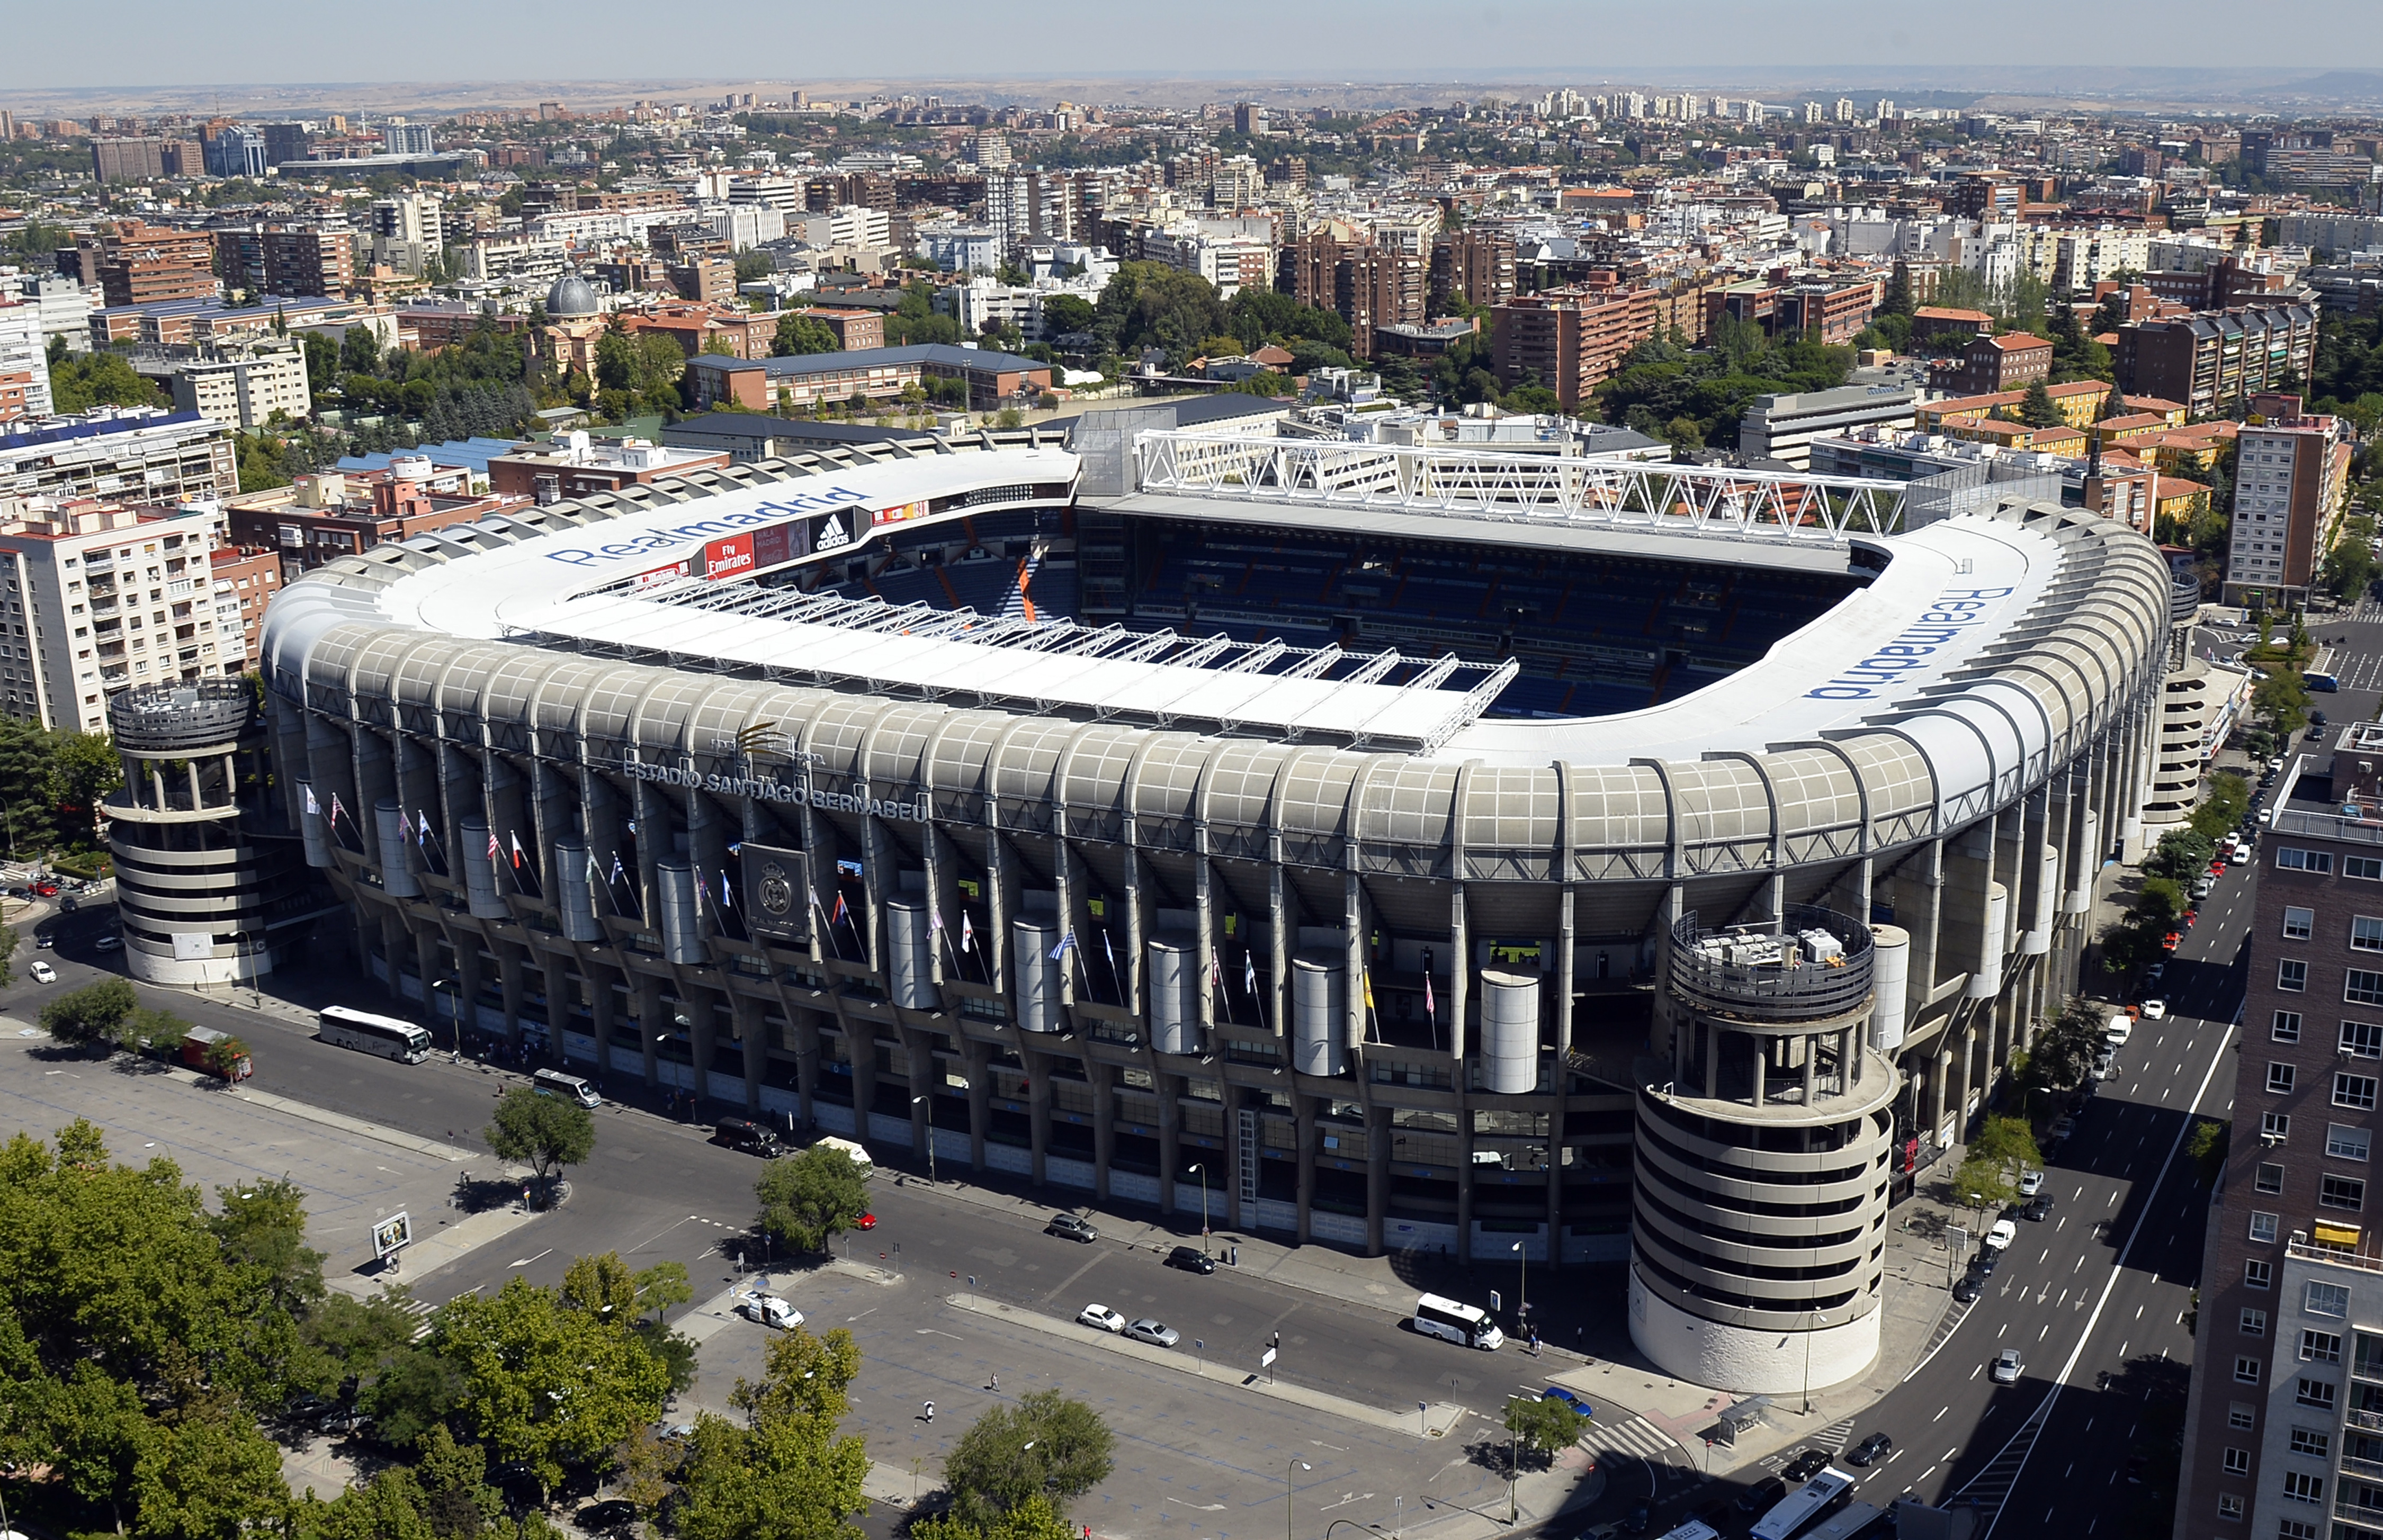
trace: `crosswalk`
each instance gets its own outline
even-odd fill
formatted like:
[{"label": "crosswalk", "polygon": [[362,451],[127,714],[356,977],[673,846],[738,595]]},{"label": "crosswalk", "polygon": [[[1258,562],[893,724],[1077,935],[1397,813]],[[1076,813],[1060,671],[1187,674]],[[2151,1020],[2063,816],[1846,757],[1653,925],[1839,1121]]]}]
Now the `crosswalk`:
[{"label": "crosswalk", "polygon": [[1808,1449],[1818,1449],[1834,1457],[1850,1438],[1856,1425],[1855,1419],[1849,1417],[1829,1424],[1814,1435],[1798,1439],[1762,1458],[1758,1463],[1774,1473],[1782,1470]]},{"label": "crosswalk", "polygon": [[400,1302],[400,1308],[416,1319],[416,1326],[410,1339],[417,1343],[429,1335],[432,1329],[430,1318],[437,1307],[428,1301],[410,1296]]},{"label": "crosswalk", "polygon": [[2048,1393],[1996,1455],[1952,1497],[1974,1507],[1986,1515],[1982,1534],[1990,1534],[2046,1422],[2055,1397]]},{"label": "crosswalk", "polygon": [[1630,1457],[1659,1462],[1671,1459],[1679,1448],[1671,1437],[1641,1415],[1636,1415],[1617,1423],[1594,1423],[1581,1441],[1600,1461],[1609,1457]]}]

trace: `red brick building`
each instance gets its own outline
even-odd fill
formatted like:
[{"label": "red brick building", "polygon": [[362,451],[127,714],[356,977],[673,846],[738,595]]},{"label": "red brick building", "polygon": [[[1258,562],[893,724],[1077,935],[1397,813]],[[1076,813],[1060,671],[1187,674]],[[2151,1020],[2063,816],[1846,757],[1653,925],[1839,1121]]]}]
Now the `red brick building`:
[{"label": "red brick building", "polygon": [[58,271],[101,291],[105,306],[116,307],[216,297],[216,242],[210,231],[168,229],[133,220],[103,228],[99,235],[56,253]]},{"label": "red brick building", "polygon": [[1997,337],[1978,337],[1963,354],[1960,367],[1954,375],[1953,388],[1964,394],[1987,394],[2026,388],[2029,385],[2048,380],[2053,356],[2053,343],[2031,334],[2015,332]]},{"label": "red brick building", "polygon": [[824,325],[835,335],[839,349],[850,351],[878,349],[885,346],[883,314],[874,310],[822,306],[815,306],[799,313]]},{"label": "red brick building", "polygon": [[218,548],[210,553],[212,584],[215,595],[218,657],[237,646],[241,652],[241,672],[255,670],[260,660],[259,639],[266,608],[283,583],[281,551],[271,545]]},{"label": "red brick building", "polygon": [[1655,334],[1657,309],[1653,291],[1557,290],[1514,299],[1495,308],[1492,350],[1494,372],[1502,390],[1535,382],[1554,391],[1563,410],[1572,411],[1601,382],[1614,373],[1629,350]]}]

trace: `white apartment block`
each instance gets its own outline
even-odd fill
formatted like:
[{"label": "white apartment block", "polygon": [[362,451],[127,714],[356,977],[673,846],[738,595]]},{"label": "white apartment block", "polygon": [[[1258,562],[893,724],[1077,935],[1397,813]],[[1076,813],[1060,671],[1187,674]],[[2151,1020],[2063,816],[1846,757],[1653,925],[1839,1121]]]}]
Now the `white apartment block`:
[{"label": "white apartment block", "polygon": [[172,386],[177,411],[192,412],[241,431],[253,431],[265,425],[278,411],[292,421],[312,416],[311,397],[303,354],[293,347],[261,348],[248,356],[190,363],[175,370]]},{"label": "white apartment block", "polygon": [[53,337],[65,337],[67,349],[79,353],[91,348],[89,326],[91,314],[98,305],[99,294],[86,289],[77,280],[62,275],[0,269],[0,301],[17,301],[34,307],[39,314],[44,343]]},{"label": "white apartment block", "polygon": [[54,406],[40,311],[36,306],[20,302],[0,302],[0,385],[8,386],[11,398],[19,388],[23,393],[25,417],[38,419],[52,416]]},{"label": "white apartment block", "polygon": [[419,276],[430,262],[442,259],[445,241],[443,205],[437,197],[411,192],[375,201],[370,211],[371,262],[410,275]]},{"label": "white apartment block", "polygon": [[186,682],[223,674],[222,658],[242,655],[237,628],[224,646],[208,555],[225,536],[221,506],[213,503],[138,510],[94,502],[49,503],[0,499],[0,712],[53,730],[105,733],[107,694],[133,684]]},{"label": "white apartment block", "polygon": [[2229,536],[2227,585],[2229,602],[2236,602],[2243,589],[2260,589],[2290,596],[2306,591],[2333,539],[2344,496],[2346,455],[2339,452],[2340,420],[2327,415],[2312,415],[2244,427],[2236,441],[2234,509]]}]

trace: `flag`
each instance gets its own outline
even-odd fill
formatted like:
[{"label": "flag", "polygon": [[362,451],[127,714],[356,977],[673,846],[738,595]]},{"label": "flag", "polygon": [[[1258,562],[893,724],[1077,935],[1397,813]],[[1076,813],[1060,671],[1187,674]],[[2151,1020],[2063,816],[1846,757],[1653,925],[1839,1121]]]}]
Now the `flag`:
[{"label": "flag", "polygon": [[727,853],[732,856],[741,856],[741,842],[732,842],[726,847]]},{"label": "flag", "polygon": [[830,925],[848,918],[847,906],[844,897],[839,890],[836,897],[834,906],[830,918]]},{"label": "flag", "polygon": [[594,858],[592,849],[586,853],[586,877],[591,885],[602,881],[600,870]]},{"label": "flag", "polygon": [[335,791],[331,795],[330,807],[330,822],[335,825],[344,811],[338,795]]},{"label": "flag", "polygon": [[422,845],[430,835],[431,824],[426,811],[417,810],[415,829],[417,846]]},{"label": "flag", "polygon": [[509,839],[511,843],[512,863],[515,869],[519,871],[524,860],[524,853],[515,832],[509,831]]},{"label": "flag", "polygon": [[1375,999],[1370,981],[1370,970],[1363,970],[1361,974],[1364,1007],[1370,1013],[1376,1009]]},{"label": "flag", "polygon": [[1436,1026],[1436,1003],[1431,977],[1427,972],[1425,977],[1425,1002],[1427,1013]]},{"label": "flag", "polygon": [[1060,942],[1050,953],[1050,960],[1060,962],[1068,952],[1076,947],[1077,940],[1073,928],[1069,928]]},{"label": "flag", "polygon": [[943,930],[945,927],[941,918],[939,906],[931,898],[931,933]]},{"label": "flag", "polygon": [[401,817],[400,820],[401,835],[411,837],[414,832],[409,819],[401,808]]},{"label": "flag", "polygon": [[616,849],[610,875],[606,880],[608,886],[624,880],[625,874],[619,853]]},{"label": "flag", "polygon": [[721,873],[722,890],[722,908],[726,909],[733,908],[733,900],[728,875],[723,869]]},{"label": "flag", "polygon": [[1245,992],[1254,1000],[1256,989],[1256,979],[1253,962],[1253,954],[1251,949],[1244,947],[1245,973]]},{"label": "flag", "polygon": [[1221,962],[1219,955],[1212,951],[1210,985],[1213,990],[1221,993],[1223,990],[1221,968]]},{"label": "flag", "polygon": [[1117,977],[1117,972],[1114,951],[1109,933],[1105,928],[1101,933],[1103,937],[1105,958],[1114,980]]},{"label": "flag", "polygon": [[964,908],[961,933],[960,948],[963,953],[973,952],[973,932],[971,918]]},{"label": "flag", "polygon": [[488,832],[488,854],[492,862],[500,858],[500,844],[492,827]]},{"label": "flag", "polygon": [[322,808],[310,784],[303,788],[305,795],[305,810],[311,816],[321,816]]}]

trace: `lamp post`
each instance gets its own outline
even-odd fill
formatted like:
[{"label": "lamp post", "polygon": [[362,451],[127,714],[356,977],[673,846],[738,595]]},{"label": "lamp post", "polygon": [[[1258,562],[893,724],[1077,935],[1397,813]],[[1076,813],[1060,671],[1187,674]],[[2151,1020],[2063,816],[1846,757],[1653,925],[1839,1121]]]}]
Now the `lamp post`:
[{"label": "lamp post", "polygon": [[1809,1384],[1811,1340],[1820,1311],[1816,1308],[1808,1312],[1807,1328],[1804,1334],[1804,1367],[1802,1398],[1802,1413],[1809,1416],[1810,1412],[1809,1393]]},{"label": "lamp post", "polygon": [[[433,980],[429,988],[434,994],[444,993],[450,995],[453,1003],[453,1013],[451,1017],[452,1053],[455,1060],[460,1061],[460,1036],[463,1010],[460,978],[451,975]],[[434,1001],[432,1006],[435,1015],[438,1009]]]},{"label": "lamp post", "polygon": [[1313,1467],[1303,1460],[1294,1457],[1286,1469],[1286,1540],[1292,1540],[1292,1522],[1294,1497],[1292,1481],[1292,1471],[1312,1471]]},{"label": "lamp post", "polygon": [[1527,1254],[1524,1242],[1517,1240],[1509,1249],[1518,1256],[1521,1269],[1517,1293],[1518,1307],[1516,1316],[1518,1331],[1527,1329]]},{"label": "lamp post", "polygon": [[[930,1167],[930,1185],[937,1185],[932,1107],[930,1103],[926,1122],[926,1143]],[[920,1095],[910,1098],[911,1105],[917,1106],[923,1103],[929,1103],[929,1096]]]},{"label": "lamp post", "polygon": [[1520,1418],[1515,1415],[1515,1403],[1510,1398],[1509,1409],[1510,1435],[1510,1449],[1507,1484],[1509,1490],[1509,1511],[1507,1522],[1510,1526],[1518,1522],[1516,1482],[1519,1448],[1519,1431]]},{"label": "lamp post", "polygon": [[1207,1256],[1209,1242],[1209,1226],[1207,1201],[1205,1194],[1205,1178],[1204,1164],[1194,1164],[1190,1169],[1199,1176],[1201,1193],[1201,1208],[1203,1222],[1203,1254]]}]

